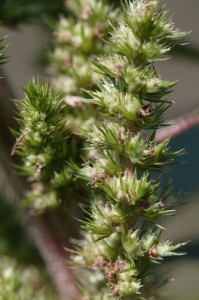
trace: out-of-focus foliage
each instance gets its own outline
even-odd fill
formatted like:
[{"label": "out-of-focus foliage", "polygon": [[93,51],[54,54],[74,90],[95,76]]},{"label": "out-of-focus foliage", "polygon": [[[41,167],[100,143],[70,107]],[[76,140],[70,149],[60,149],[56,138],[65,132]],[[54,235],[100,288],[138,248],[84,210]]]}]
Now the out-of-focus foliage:
[{"label": "out-of-focus foliage", "polygon": [[7,26],[16,27],[20,23],[27,23],[40,20],[45,17],[49,17],[55,19],[61,13],[65,13],[64,0],[33,0],[35,1],[29,0],[0,0],[0,20],[3,24]]},{"label": "out-of-focus foliage", "polygon": [[33,264],[41,265],[41,260],[39,255],[27,233],[20,219],[19,215],[16,214],[16,209],[7,201],[5,201],[5,196],[0,195],[0,255],[6,255],[12,257],[16,259],[20,262],[24,264],[30,264],[35,263]]},{"label": "out-of-focus foliage", "polygon": [[[38,253],[28,235],[19,217],[16,213],[16,209],[12,205],[5,201],[5,197],[1,195],[0,198],[0,299],[3,300],[43,300],[43,299],[50,300],[57,299],[53,297],[54,292],[48,286],[48,282],[46,273],[44,266]],[[36,265],[38,269],[36,271]]]},{"label": "out-of-focus foliage", "polygon": [[53,292],[45,287],[44,286],[41,277],[36,269],[32,267],[26,268],[18,265],[17,261],[11,259],[7,257],[2,257],[1,255],[0,262],[0,299],[5,300],[31,300],[50,300],[57,299],[53,296]]}]

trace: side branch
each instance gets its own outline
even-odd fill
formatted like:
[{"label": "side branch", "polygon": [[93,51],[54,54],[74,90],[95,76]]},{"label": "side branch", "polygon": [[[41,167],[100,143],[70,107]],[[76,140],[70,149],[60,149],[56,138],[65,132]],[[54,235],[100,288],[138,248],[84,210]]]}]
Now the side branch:
[{"label": "side branch", "polygon": [[[11,162],[8,157],[8,153],[4,153],[3,149],[7,148],[10,153],[10,146],[14,142],[5,140],[6,142],[0,153],[0,187],[5,193],[6,198],[10,201],[20,215],[22,222],[26,225],[27,229],[32,236],[37,247],[45,263],[59,296],[58,297],[59,300],[65,300],[71,298],[78,298],[78,293],[75,287],[75,279],[73,271],[67,266],[67,253],[63,250],[66,245],[59,241],[58,242],[57,233],[49,228],[49,222],[42,216],[35,216],[31,215],[26,211],[20,211],[18,208],[19,202],[22,198],[26,189],[25,183],[21,179],[11,168]],[[0,95],[1,101],[5,101],[5,99],[14,98],[13,95],[5,78],[4,80],[0,80]],[[8,119],[9,126],[6,126],[5,132],[9,135],[7,127],[15,127],[10,124],[11,117],[9,113],[13,110],[9,109],[6,115]],[[0,70],[0,75],[2,74]]]}]

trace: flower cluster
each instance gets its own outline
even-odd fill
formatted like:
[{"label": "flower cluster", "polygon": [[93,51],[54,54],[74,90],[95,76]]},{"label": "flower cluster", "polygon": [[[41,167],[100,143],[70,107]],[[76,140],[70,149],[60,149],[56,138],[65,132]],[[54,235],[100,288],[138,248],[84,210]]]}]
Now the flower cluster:
[{"label": "flower cluster", "polygon": [[95,64],[95,68],[101,74],[102,79],[98,86],[98,90],[89,92],[90,98],[84,101],[97,107],[99,115],[98,121],[88,135],[88,141],[93,154],[81,171],[81,176],[89,181],[95,193],[96,197],[86,219],[83,223],[83,228],[88,231],[82,244],[76,248],[78,253],[74,259],[76,263],[92,270],[91,281],[100,274],[100,278],[93,289],[83,299],[139,299],[148,299],[156,296],[155,287],[151,270],[154,264],[161,261],[165,256],[180,255],[176,250],[183,244],[173,245],[170,241],[161,239],[163,228],[157,224],[160,217],[171,215],[175,212],[169,200],[173,197],[160,187],[159,177],[153,171],[160,171],[165,165],[172,163],[174,159],[181,152],[171,153],[167,140],[161,143],[155,141],[156,130],[164,124],[164,112],[173,103],[166,97],[176,83],[166,80],[162,80],[154,66],[155,62],[167,59],[170,50],[184,34],[173,28],[173,24],[167,20],[165,13],[158,9],[159,0],[136,0],[123,5],[123,16],[117,25],[113,26],[107,45],[109,50],[108,55],[101,57]]},{"label": "flower cluster", "polygon": [[68,1],[66,6],[72,16],[68,18],[62,17],[58,24],[55,36],[55,50],[51,55],[57,72],[60,77],[56,80],[55,84],[65,95],[80,95],[84,94],[81,88],[91,88],[95,85],[99,75],[93,72],[91,63],[95,56],[106,52],[106,49],[103,45],[102,39],[107,37],[110,27],[110,21],[113,21],[117,14],[106,1],[84,0],[78,1]]},{"label": "flower cluster", "polygon": [[[65,122],[64,113],[64,108],[61,96],[53,91],[49,84],[45,83],[44,84],[32,82],[25,89],[25,100],[16,100],[16,104],[19,111],[17,119],[20,127],[19,132],[13,132],[17,138],[14,146],[12,150],[12,154],[17,153],[23,158],[23,164],[18,167],[22,174],[28,177],[31,184],[31,190],[27,193],[25,202],[39,211],[43,211],[49,207],[54,207],[60,203],[66,192],[70,195],[70,187],[72,184],[72,171],[67,162],[69,157],[74,160],[78,161],[76,145],[70,145],[70,137],[66,135],[64,126]],[[75,188],[73,187],[71,191]]]},{"label": "flower cluster", "polygon": [[93,89],[98,81],[99,81],[100,75],[93,71],[92,63],[95,59],[96,55],[100,55],[107,52],[107,47],[103,44],[103,39],[107,37],[111,26],[110,22],[114,23],[118,16],[118,10],[113,8],[107,1],[86,0],[74,1],[67,1],[67,8],[70,14],[68,18],[62,17],[58,23],[55,35],[55,47],[54,52],[50,55],[55,74],[52,83],[55,88],[63,93],[64,98],[67,111],[67,118],[65,126],[70,131],[75,134],[82,135],[84,132],[84,128],[88,128],[93,120],[96,111],[90,106],[86,106],[81,97],[85,97],[84,89]]}]

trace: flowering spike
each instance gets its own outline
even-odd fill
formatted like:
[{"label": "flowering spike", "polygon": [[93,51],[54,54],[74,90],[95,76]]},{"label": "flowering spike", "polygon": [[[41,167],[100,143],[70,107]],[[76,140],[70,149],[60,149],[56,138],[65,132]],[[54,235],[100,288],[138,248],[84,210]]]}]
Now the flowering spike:
[{"label": "flowering spike", "polygon": [[[83,227],[88,231],[78,253],[74,260],[91,269],[91,281],[99,272],[103,278],[99,284],[97,280],[89,299],[104,299],[108,300],[117,299],[147,299],[147,289],[151,291],[150,296],[156,297],[156,292],[150,284],[153,274],[151,270],[154,263],[158,263],[166,256],[177,255],[176,251],[181,245],[174,245],[170,242],[162,240],[162,229],[157,223],[162,216],[172,215],[174,211],[170,203],[171,195],[162,189],[159,181],[152,177],[151,172],[155,169],[159,170],[173,161],[180,152],[172,153],[169,149],[169,140],[159,143],[155,142],[155,131],[164,124],[164,113],[172,103],[167,97],[175,83],[167,80],[162,80],[155,68],[153,63],[167,59],[170,50],[184,34],[173,28],[173,24],[166,19],[166,14],[158,8],[159,1],[153,0],[138,0],[126,2],[123,6],[123,15],[116,25],[112,25],[112,31],[107,42],[109,51],[108,55],[99,58],[93,67],[102,77],[97,90],[88,92],[90,97],[84,101],[95,105],[99,113],[98,121],[92,127],[92,132],[87,132],[88,140],[91,150],[96,153],[85,165],[80,173],[89,180],[95,192],[96,197]],[[154,130],[151,135],[146,130]],[[92,293],[99,296],[93,298]]]}]

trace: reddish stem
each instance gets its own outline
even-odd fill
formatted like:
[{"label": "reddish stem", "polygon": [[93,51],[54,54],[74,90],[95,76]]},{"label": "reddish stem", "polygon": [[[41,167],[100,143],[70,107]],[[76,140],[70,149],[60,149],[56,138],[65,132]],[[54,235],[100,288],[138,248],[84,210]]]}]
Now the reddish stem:
[{"label": "reddish stem", "polygon": [[169,126],[171,127],[164,128],[159,130],[156,136],[156,141],[161,142],[168,138],[174,138],[174,137],[183,133],[189,130],[190,128],[195,127],[199,125],[199,115],[198,110],[197,112],[191,113],[186,116],[176,119],[174,123],[176,124]]},{"label": "reddish stem", "polygon": [[41,217],[36,217],[34,216],[29,219],[30,230],[36,242],[42,256],[45,262],[50,275],[53,279],[59,295],[59,300],[65,300],[71,298],[78,298],[79,295],[75,286],[76,280],[74,274],[70,268],[67,264],[68,254],[63,248],[57,241],[49,227],[46,221]]}]

